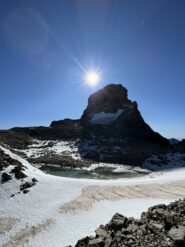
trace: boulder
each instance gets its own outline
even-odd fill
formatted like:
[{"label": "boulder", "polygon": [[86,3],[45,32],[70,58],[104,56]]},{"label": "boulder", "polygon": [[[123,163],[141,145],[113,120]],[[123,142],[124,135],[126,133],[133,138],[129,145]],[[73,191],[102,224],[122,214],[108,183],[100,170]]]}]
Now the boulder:
[{"label": "boulder", "polygon": [[93,239],[89,241],[88,246],[89,247],[104,247],[104,242],[102,238],[100,236],[99,238]]},{"label": "boulder", "polygon": [[90,238],[91,237],[86,237],[84,238],[79,240],[75,246],[76,247],[84,247],[88,246],[88,245]]},{"label": "boulder", "polygon": [[2,180],[2,183],[4,183],[12,179],[12,176],[9,174],[5,172],[3,172],[1,176]]},{"label": "boulder", "polygon": [[23,191],[35,185],[35,183],[31,182],[24,182],[24,183],[20,185],[20,190]]},{"label": "boulder", "polygon": [[11,173],[15,174],[15,178],[18,179],[22,179],[27,177],[28,176],[24,174],[22,170],[23,170],[22,166],[15,166],[11,171]]},{"label": "boulder", "polygon": [[185,246],[185,227],[181,227],[183,226],[179,227],[172,227],[172,229],[168,232],[168,236],[177,244],[182,245],[180,246]]},{"label": "boulder", "polygon": [[125,227],[127,222],[127,218],[124,216],[118,213],[116,213],[112,218],[110,222],[109,223],[109,228],[118,231],[116,230],[120,230],[120,229]]},{"label": "boulder", "polygon": [[106,230],[101,227],[100,227],[95,231],[97,236],[106,237],[108,236],[106,235],[108,235]]}]

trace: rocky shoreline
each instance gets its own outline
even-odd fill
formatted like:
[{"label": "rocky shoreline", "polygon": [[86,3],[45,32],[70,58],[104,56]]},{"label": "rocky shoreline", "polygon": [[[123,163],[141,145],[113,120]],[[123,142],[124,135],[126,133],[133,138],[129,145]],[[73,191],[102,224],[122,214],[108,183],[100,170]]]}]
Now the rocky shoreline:
[{"label": "rocky shoreline", "polygon": [[143,247],[147,246],[154,247],[185,247],[185,198],[171,203],[167,206],[164,204],[157,205],[149,208],[147,212],[141,214],[141,218],[137,220],[133,218],[128,218],[118,213],[114,215],[108,224],[102,225],[95,231],[96,235],[86,237],[78,241],[75,247]]}]

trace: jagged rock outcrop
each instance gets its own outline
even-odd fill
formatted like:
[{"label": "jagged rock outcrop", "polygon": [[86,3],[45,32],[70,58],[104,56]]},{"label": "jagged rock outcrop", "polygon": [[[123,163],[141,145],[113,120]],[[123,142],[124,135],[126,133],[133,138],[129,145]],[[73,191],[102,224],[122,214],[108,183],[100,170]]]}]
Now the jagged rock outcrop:
[{"label": "jagged rock outcrop", "polygon": [[84,127],[85,133],[91,135],[92,133],[97,136],[112,137],[116,136],[125,140],[128,142],[143,142],[147,141],[153,143],[167,144],[169,140],[167,140],[157,133],[152,130],[149,125],[146,124],[141,115],[138,109],[137,102],[129,100],[126,88],[119,84],[110,84],[97,92],[91,95],[88,100],[88,105],[83,114],[80,121],[83,127]]},{"label": "jagged rock outcrop", "polygon": [[119,109],[123,109],[125,110],[129,108],[132,109],[136,109],[137,107],[137,103],[132,101],[128,99],[128,96],[127,89],[120,84],[109,84],[109,85],[91,95],[88,99],[88,105],[83,114],[81,118],[81,121],[87,123],[94,115],[94,114],[102,112],[107,113],[116,113]]},{"label": "jagged rock outcrop", "polygon": [[96,235],[93,237],[86,237],[78,241],[75,247],[143,247],[147,246],[154,247],[185,247],[185,199],[168,204],[168,206],[162,204],[149,208],[147,212],[142,214],[140,221],[133,218],[128,218],[124,216],[117,213],[113,217],[108,224],[102,225],[95,231]]}]

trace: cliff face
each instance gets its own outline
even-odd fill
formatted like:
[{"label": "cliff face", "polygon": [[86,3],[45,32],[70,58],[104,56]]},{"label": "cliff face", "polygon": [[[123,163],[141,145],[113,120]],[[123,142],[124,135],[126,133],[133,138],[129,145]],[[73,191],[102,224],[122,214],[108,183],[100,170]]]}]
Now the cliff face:
[{"label": "cliff face", "polygon": [[138,109],[137,102],[133,102],[128,99],[127,89],[119,84],[110,84],[97,92],[91,95],[88,100],[88,104],[80,120],[81,124],[85,128],[85,133],[94,134],[97,136],[113,137],[115,136],[124,139],[128,141],[148,141],[154,143],[158,143],[163,144],[167,143],[167,140],[151,129],[149,125],[146,124],[141,115]]},{"label": "cliff face", "polygon": [[123,85],[117,84],[111,84],[91,95],[90,96],[88,100],[88,105],[83,114],[80,121],[84,122],[89,120],[97,113],[103,112],[106,113],[116,113],[119,109],[136,108],[137,108],[137,106],[136,102],[131,102],[128,98],[127,93],[127,89],[122,86]]}]

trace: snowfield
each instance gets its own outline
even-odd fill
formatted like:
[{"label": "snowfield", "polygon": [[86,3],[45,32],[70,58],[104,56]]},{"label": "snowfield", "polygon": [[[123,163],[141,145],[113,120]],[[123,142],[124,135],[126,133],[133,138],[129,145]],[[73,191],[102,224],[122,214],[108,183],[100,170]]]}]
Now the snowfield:
[{"label": "snowfield", "polygon": [[64,155],[67,154],[73,158],[74,159],[80,159],[80,155],[77,147],[73,141],[58,141],[48,140],[42,141],[35,139],[33,139],[33,144],[29,145],[28,148],[20,151],[20,150],[15,149],[15,151],[17,151],[21,152],[27,156],[25,157],[32,158],[37,158],[47,153],[51,153]]},{"label": "snowfield", "polygon": [[107,223],[114,213],[118,212],[124,215],[139,218],[141,213],[154,204],[165,203],[181,198],[185,196],[185,168],[180,168],[175,170],[153,173],[141,178],[110,180],[101,180],[75,179],[59,177],[48,175],[42,172],[17,155],[0,146],[2,150],[13,158],[21,162],[27,168],[25,172],[27,176],[36,178],[38,181],[36,185],[30,188],[29,193],[25,194],[21,193],[11,197],[12,193],[18,192],[19,186],[19,181],[14,178],[0,186],[0,246],[5,247],[16,247],[20,246],[31,247],[39,247],[43,246],[50,247],[64,247],[70,244],[74,246],[78,239],[83,238],[84,236],[93,234],[95,229],[101,224]]}]

